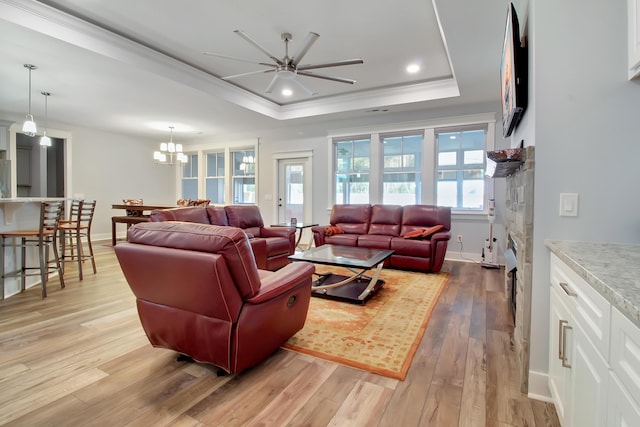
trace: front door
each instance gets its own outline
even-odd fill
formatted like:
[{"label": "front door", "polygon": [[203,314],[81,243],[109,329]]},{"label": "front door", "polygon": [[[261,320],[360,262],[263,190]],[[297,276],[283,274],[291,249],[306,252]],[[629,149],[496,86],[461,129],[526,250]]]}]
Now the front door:
[{"label": "front door", "polygon": [[303,222],[307,216],[305,210],[305,171],[307,159],[280,159],[278,163],[278,223],[289,222],[294,218],[299,222]]}]

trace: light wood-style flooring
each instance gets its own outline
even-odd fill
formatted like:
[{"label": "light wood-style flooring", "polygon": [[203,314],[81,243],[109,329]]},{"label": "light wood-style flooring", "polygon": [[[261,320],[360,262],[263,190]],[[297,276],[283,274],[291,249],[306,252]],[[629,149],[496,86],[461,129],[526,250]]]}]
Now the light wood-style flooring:
[{"label": "light wood-style flooring", "polygon": [[519,392],[515,355],[510,339],[513,326],[503,288],[503,270],[486,270],[472,263],[445,262],[445,269],[451,272],[451,278],[436,307],[405,381],[398,381],[282,349],[260,365],[241,374],[218,377],[214,367],[177,361],[174,351],[151,348],[140,326],[133,296],[124,279],[111,248],[102,246],[97,249],[98,274],[94,276],[87,265],[84,282],[77,281],[77,272],[70,267],[65,274],[67,288],[61,291],[56,278],[49,282],[49,297],[42,301],[38,287],[0,302],[0,425],[59,426],[361,426],[559,426],[553,405],[529,399]]}]

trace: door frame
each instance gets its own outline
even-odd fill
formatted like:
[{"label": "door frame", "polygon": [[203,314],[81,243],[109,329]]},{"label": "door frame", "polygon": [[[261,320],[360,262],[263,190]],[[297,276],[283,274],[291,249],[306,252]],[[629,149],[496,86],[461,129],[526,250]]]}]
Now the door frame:
[{"label": "door frame", "polygon": [[274,176],[272,184],[275,191],[275,197],[273,205],[273,217],[279,222],[278,201],[279,193],[280,189],[279,184],[279,177],[280,173],[279,166],[281,160],[300,160],[304,165],[304,172],[303,187],[305,195],[305,199],[303,205],[303,216],[302,221],[308,223],[312,222],[312,217],[313,211],[312,206],[313,200],[310,196],[312,192],[312,178],[313,174],[312,169],[313,150],[307,150],[303,151],[298,151],[274,153],[272,156]]}]

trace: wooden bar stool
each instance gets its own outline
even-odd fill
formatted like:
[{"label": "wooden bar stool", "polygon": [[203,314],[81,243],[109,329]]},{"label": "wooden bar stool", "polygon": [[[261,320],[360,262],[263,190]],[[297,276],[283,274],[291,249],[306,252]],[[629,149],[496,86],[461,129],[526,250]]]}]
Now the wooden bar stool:
[{"label": "wooden bar stool", "polygon": [[[59,228],[61,246],[60,261],[64,273],[64,263],[71,262],[77,262],[79,276],[79,280],[83,280],[83,272],[82,265],[87,260],[91,260],[93,271],[95,275],[97,272],[90,234],[92,222],[95,210],[96,200],[89,201],[79,200],[74,210],[74,204],[72,203],[70,219],[60,223]],[[85,251],[83,245],[83,237],[86,241],[88,249],[88,255]],[[67,238],[69,244],[67,247]]]},{"label": "wooden bar stool", "polygon": [[[20,230],[0,232],[0,266],[1,272],[0,279],[2,283],[2,299],[4,299],[5,288],[4,281],[6,277],[21,277],[21,290],[24,291],[26,286],[26,276],[35,275],[40,275],[43,299],[47,296],[46,287],[49,273],[58,272],[61,288],[65,287],[62,271],[59,260],[56,236],[61,215],[63,211],[63,202],[41,202],[40,217],[40,222],[37,229]],[[21,269],[11,272],[4,272],[5,247],[21,248]],[[27,247],[37,247],[39,263],[37,267],[26,266]],[[53,249],[55,259],[50,259],[49,254],[50,245]],[[31,270],[39,270],[36,272],[28,272]]]}]

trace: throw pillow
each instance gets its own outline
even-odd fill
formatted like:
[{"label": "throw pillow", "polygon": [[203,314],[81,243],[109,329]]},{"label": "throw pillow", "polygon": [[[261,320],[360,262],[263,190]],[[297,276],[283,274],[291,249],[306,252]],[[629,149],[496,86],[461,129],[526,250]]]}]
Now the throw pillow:
[{"label": "throw pillow", "polygon": [[403,235],[403,238],[408,239],[420,239],[420,240],[429,238],[434,234],[443,228],[443,225],[436,225],[431,227],[421,229],[417,229],[409,232]]},{"label": "throw pillow", "polygon": [[424,230],[423,234],[422,232],[422,237],[425,238],[427,238],[431,236],[443,228],[443,225],[439,224],[440,225],[435,225]]},{"label": "throw pillow", "polygon": [[344,234],[344,231],[340,228],[337,226],[327,226],[325,229],[325,233],[324,231],[325,236],[331,236],[337,234]]},{"label": "throw pillow", "polygon": [[420,239],[425,231],[425,229],[415,229],[417,230],[410,231],[403,235],[403,238],[408,239]]}]

